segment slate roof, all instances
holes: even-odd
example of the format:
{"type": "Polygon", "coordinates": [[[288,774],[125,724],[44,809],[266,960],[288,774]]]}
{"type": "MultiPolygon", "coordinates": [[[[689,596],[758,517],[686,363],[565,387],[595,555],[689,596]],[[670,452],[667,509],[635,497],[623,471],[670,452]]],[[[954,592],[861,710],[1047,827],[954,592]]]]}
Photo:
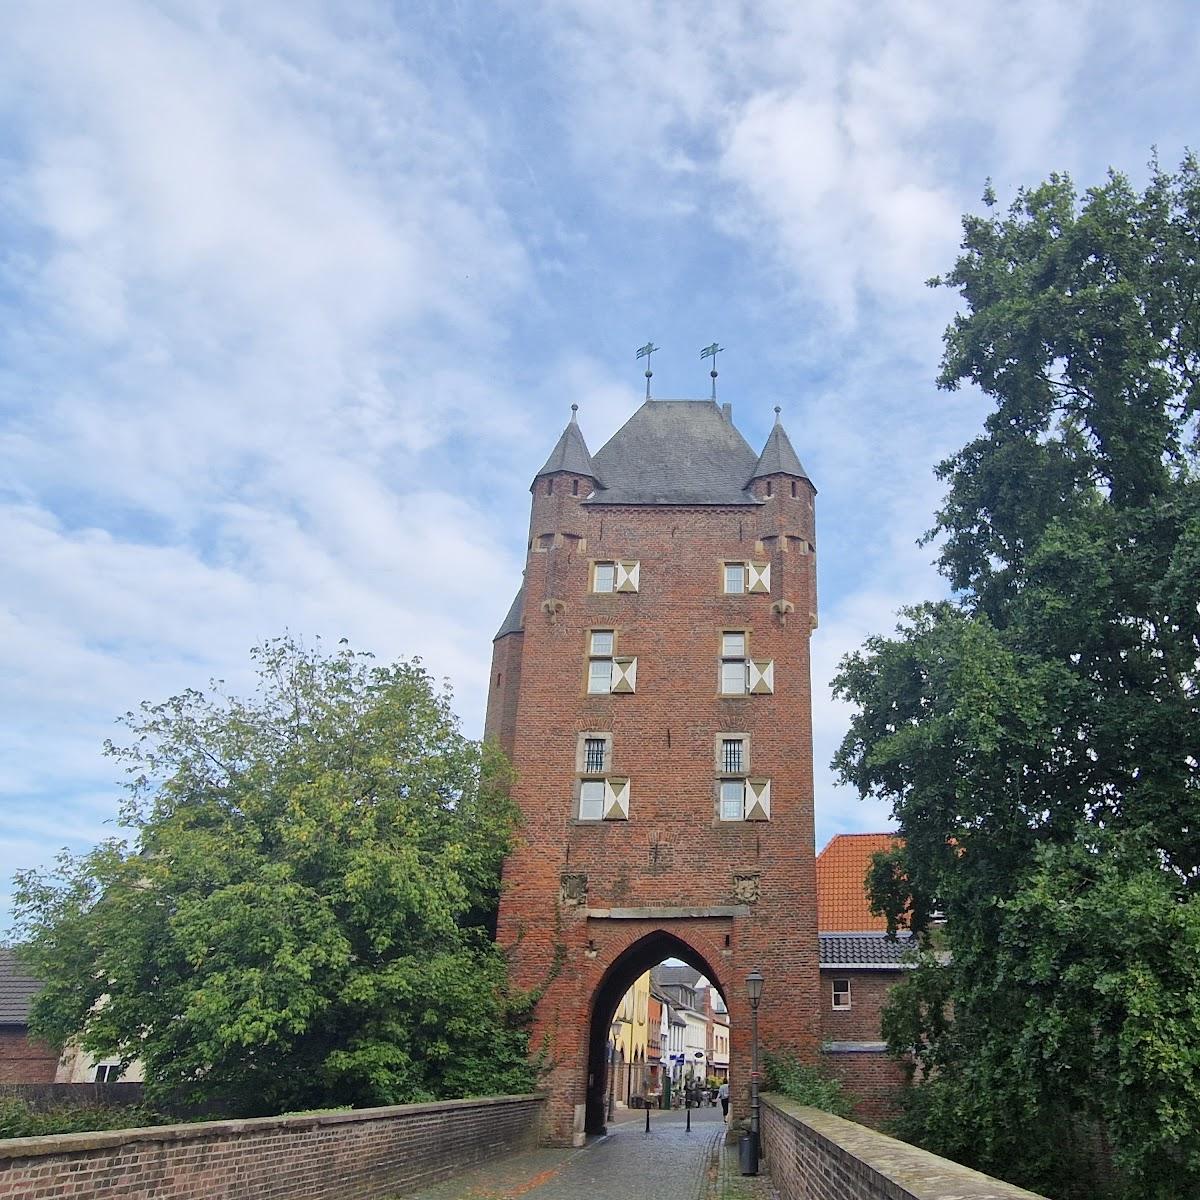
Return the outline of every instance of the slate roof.
{"type": "Polygon", "coordinates": [[[816,871],[818,910],[818,929],[822,932],[841,932],[886,931],[886,918],[871,914],[864,881],[874,852],[887,850],[901,841],[895,835],[888,833],[837,834],[816,857],[816,871]]]}
{"type": "Polygon", "coordinates": [[[769,475],[784,474],[798,476],[807,480],[808,476],[777,416],[776,422],[768,438],[763,450],[751,475],[750,480],[769,475]]]}
{"type": "Polygon", "coordinates": [[[604,486],[583,503],[643,505],[656,504],[757,506],[763,502],[745,490],[758,459],[753,450],[713,400],[647,400],[593,457],[604,486]]]}
{"type": "Polygon", "coordinates": [[[880,932],[843,932],[819,934],[820,952],[819,960],[821,968],[838,967],[903,968],[913,965],[907,960],[912,948],[912,935],[905,931],[900,931],[894,940],[880,932]]]}
{"type": "Polygon", "coordinates": [[[0,949],[0,1025],[26,1025],[32,1000],[42,985],[17,958],[12,949],[0,949]]]}
{"type": "Polygon", "coordinates": [[[512,633],[523,631],[524,588],[524,583],[522,583],[506,616],[493,641],[512,633]]]}
{"type": "Polygon", "coordinates": [[[652,985],[660,987],[681,985],[694,989],[702,976],[700,972],[687,965],[676,965],[660,964],[651,970],[652,985]]]}
{"type": "Polygon", "coordinates": [[[564,430],[544,466],[537,472],[534,479],[559,472],[568,472],[591,477],[599,483],[600,479],[577,422],[573,406],[572,418],[564,430]]]}

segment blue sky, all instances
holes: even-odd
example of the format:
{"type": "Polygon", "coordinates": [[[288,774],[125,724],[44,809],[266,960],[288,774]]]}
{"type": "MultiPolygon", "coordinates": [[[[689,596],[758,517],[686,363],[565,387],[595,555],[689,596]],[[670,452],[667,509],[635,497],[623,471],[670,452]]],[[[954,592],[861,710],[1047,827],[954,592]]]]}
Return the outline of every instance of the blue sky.
{"type": "Polygon", "coordinates": [[[985,409],[977,396],[935,391],[940,335],[956,299],[922,285],[954,260],[960,221],[991,176],[1002,199],[1057,169],[1096,183],[1110,163],[1141,180],[1153,145],[1171,166],[1194,135],[1200,42],[1191,5],[1156,3],[637,3],[608,0],[502,3],[40,2],[8,8],[0,54],[0,879],[0,909],[11,872],[104,837],[119,804],[118,769],[100,751],[118,713],[214,677],[245,683],[250,645],[283,630],[350,641],[385,658],[416,654],[453,684],[465,729],[479,733],[492,638],[520,577],[530,481],[576,403],[593,450],[638,406],[643,383],[633,350],[653,338],[657,396],[706,396],[702,345],[722,342],[720,393],[757,449],[776,405],[819,490],[821,624],[814,641],[818,843],[839,831],[883,827],[888,811],[834,787],[827,765],[847,719],[826,686],[840,655],[893,624],[894,609],[942,590],[920,536],[940,495],[931,467],[970,436],[985,409]]]}

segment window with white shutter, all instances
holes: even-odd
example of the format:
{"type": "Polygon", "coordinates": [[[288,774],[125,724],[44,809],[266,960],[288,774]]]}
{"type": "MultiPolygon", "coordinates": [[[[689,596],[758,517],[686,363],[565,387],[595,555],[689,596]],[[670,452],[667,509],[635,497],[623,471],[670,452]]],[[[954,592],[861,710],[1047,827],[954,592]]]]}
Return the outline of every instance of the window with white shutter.
{"type": "Polygon", "coordinates": [[[724,594],[767,593],[771,592],[771,566],[769,562],[740,561],[723,563],[722,585],[724,594]]]}

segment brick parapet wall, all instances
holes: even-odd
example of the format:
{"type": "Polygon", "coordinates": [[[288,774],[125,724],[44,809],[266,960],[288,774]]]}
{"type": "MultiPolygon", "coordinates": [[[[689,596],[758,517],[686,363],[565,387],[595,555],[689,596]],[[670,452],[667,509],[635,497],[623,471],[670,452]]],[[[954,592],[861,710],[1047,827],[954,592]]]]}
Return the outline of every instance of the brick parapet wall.
{"type": "Polygon", "coordinates": [[[448,1176],[465,1166],[537,1144],[546,1103],[540,1094],[451,1101],[309,1115],[201,1123],[32,1138],[0,1140],[0,1196],[7,1200],[35,1196],[49,1200],[78,1197],[143,1197],[161,1200],[364,1200],[395,1195],[448,1176]]]}
{"type": "Polygon", "coordinates": [[[781,1200],[1045,1200],[1035,1194],[838,1117],[794,1103],[776,1094],[762,1097],[761,1124],[765,1161],[781,1200]]]}

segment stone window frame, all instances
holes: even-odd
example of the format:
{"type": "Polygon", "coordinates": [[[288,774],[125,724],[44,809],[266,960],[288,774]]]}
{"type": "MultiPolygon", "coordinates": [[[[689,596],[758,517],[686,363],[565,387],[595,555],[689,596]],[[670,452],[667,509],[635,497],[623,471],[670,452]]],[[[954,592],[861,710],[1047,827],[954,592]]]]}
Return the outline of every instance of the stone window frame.
{"type": "Polygon", "coordinates": [[[589,562],[589,593],[596,595],[612,595],[636,593],[640,591],[640,560],[604,559],[594,559],[589,562]],[[611,586],[604,588],[598,587],[600,568],[611,568],[609,579],[611,586]]]}
{"type": "Polygon", "coordinates": [[[586,696],[595,696],[615,694],[633,694],[636,690],[637,657],[618,654],[618,630],[611,626],[599,626],[588,629],[585,661],[583,690],[586,696]],[[593,664],[609,663],[608,686],[602,689],[592,688],[593,664]],[[608,634],[611,639],[609,653],[597,653],[595,637],[608,634]]]}
{"type": "Polygon", "coordinates": [[[719,592],[726,596],[740,596],[771,593],[771,561],[722,559],[720,566],[719,592]],[[732,590],[728,587],[731,568],[741,568],[740,586],[732,590]]]}
{"type": "Polygon", "coordinates": [[[718,662],[717,697],[723,699],[737,698],[774,693],[774,660],[755,659],[751,652],[751,630],[747,628],[726,628],[721,630],[718,636],[718,662]],[[741,664],[742,690],[726,691],[726,669],[736,664],[741,664]],[[742,637],[742,654],[727,654],[726,638],[742,637]]]}

